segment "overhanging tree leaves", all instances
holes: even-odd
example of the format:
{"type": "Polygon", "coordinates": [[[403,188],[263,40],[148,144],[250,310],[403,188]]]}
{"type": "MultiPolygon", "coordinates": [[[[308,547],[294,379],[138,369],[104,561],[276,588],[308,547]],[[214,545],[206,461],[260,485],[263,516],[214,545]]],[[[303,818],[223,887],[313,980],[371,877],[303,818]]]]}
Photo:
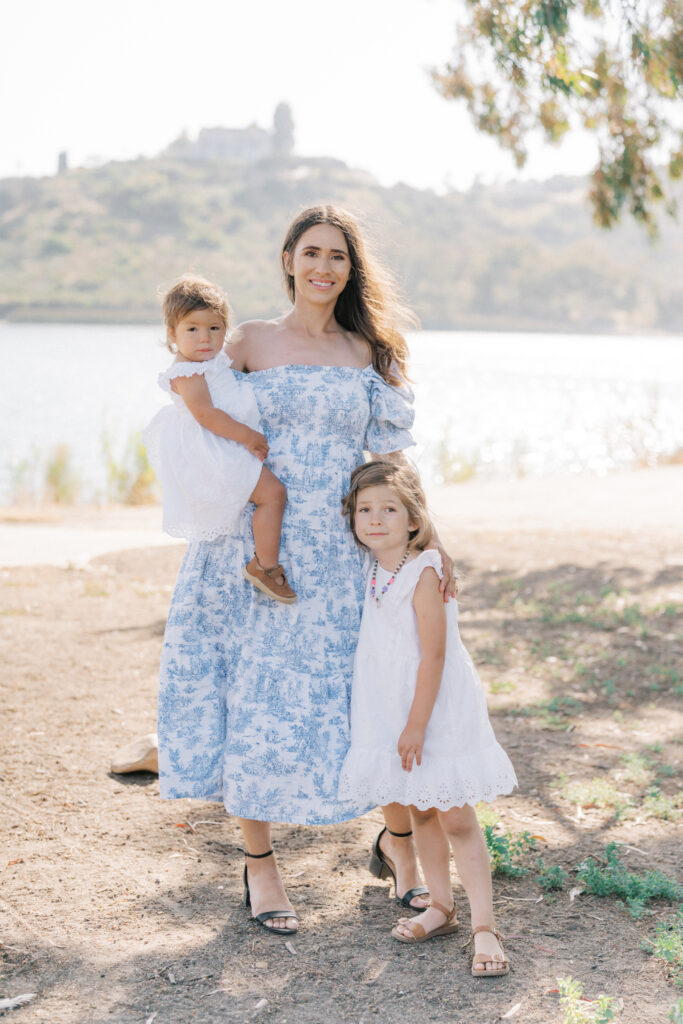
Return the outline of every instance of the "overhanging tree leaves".
{"type": "Polygon", "coordinates": [[[593,174],[590,197],[596,222],[603,227],[612,227],[626,210],[655,235],[657,204],[664,200],[668,212],[674,212],[672,185],[683,173],[683,0],[464,0],[464,21],[459,25],[455,59],[433,75],[436,86],[446,98],[464,99],[478,129],[495,137],[521,167],[526,160],[528,135],[540,129],[548,142],[558,143],[569,130],[580,125],[596,135],[600,159],[593,174]]]}

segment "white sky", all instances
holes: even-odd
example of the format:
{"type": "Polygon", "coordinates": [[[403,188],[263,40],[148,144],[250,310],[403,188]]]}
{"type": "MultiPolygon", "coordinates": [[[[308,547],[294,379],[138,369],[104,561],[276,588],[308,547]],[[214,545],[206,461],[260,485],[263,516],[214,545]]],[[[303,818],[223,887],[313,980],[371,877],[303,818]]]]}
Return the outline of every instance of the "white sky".
{"type": "MultiPolygon", "coordinates": [[[[303,155],[330,155],[372,172],[385,186],[401,181],[420,188],[467,188],[477,176],[487,182],[519,177],[509,156],[492,140],[476,134],[463,107],[441,98],[429,83],[429,68],[445,63],[452,51],[459,0],[337,0],[331,4],[286,0],[23,0],[2,7],[3,54],[0,63],[0,176],[53,174],[60,149],[68,151],[70,165],[155,154],[186,129],[193,137],[202,126],[241,127],[253,122],[269,128],[276,103],[285,99],[292,107],[296,130],[296,151],[303,155]]],[[[594,143],[584,137],[565,141],[560,149],[539,146],[522,175],[541,179],[556,173],[584,174],[595,162],[594,143]]]]}

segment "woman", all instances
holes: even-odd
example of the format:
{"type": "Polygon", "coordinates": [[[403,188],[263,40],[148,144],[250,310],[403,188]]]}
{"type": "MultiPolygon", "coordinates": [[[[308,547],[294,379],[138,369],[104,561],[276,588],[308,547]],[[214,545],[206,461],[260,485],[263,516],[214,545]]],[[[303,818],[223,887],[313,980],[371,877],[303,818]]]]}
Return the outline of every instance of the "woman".
{"type": "MultiPolygon", "coordinates": [[[[223,801],[227,811],[239,817],[245,840],[245,898],[258,922],[282,935],[296,931],[297,922],[279,876],[270,841],[270,821],[326,825],[356,817],[370,808],[337,800],[338,773],[348,746],[350,683],[363,594],[362,557],[339,510],[349,477],[365,450],[381,454],[398,453],[413,444],[408,428],[412,425],[411,395],[405,384],[406,344],[393,322],[401,312],[390,283],[368,255],[355,221],[341,209],[327,206],[307,209],[290,225],[280,257],[292,311],[277,320],[245,322],[234,334],[228,349],[235,370],[249,373],[270,447],[269,465],[287,487],[288,499],[283,525],[281,562],[298,597],[296,605],[280,606],[257,593],[242,577],[242,568],[253,556],[249,513],[245,509],[238,536],[190,545],[181,567],[170,609],[162,658],[159,707],[160,791],[165,798],[190,797],[223,801]]],[[[387,826],[374,845],[382,872],[392,874],[405,905],[423,906],[406,810],[395,806],[386,813],[387,826]]],[[[445,599],[452,584],[451,562],[446,555],[445,599]]]]}

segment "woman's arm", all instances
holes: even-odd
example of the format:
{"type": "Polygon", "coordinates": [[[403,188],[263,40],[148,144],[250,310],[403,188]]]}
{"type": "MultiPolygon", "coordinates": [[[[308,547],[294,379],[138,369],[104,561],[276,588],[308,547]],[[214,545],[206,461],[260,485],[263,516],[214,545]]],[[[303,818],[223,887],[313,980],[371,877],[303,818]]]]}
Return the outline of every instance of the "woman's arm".
{"type": "Polygon", "coordinates": [[[402,759],[403,770],[410,771],[414,760],[420,765],[427,726],[431,717],[441,684],[446,648],[446,612],[440,590],[438,576],[434,569],[428,568],[423,571],[416,587],[413,599],[421,652],[421,658],[418,669],[416,688],[406,725],[398,741],[398,751],[402,759]]]}
{"type": "Polygon", "coordinates": [[[183,400],[187,408],[201,426],[219,436],[244,445],[250,452],[263,461],[268,453],[268,442],[263,434],[236,420],[213,405],[209,389],[204,376],[200,374],[195,374],[189,377],[177,377],[172,379],[171,387],[183,400]]]}
{"type": "MultiPolygon", "coordinates": [[[[432,522],[433,537],[426,549],[438,550],[442,558],[443,576],[439,584],[439,589],[443,596],[443,600],[446,604],[451,597],[455,596],[457,588],[457,580],[453,560],[443,546],[436,529],[432,522]]],[[[382,455],[371,453],[372,460],[381,459],[393,461],[401,465],[408,461],[402,450],[382,455]]]]}

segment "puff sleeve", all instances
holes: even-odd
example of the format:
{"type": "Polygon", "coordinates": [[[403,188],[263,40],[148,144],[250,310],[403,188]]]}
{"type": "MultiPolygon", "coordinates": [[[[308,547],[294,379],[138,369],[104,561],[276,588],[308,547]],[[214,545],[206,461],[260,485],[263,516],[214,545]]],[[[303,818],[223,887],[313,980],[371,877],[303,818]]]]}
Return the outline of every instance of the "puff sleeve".
{"type": "Polygon", "coordinates": [[[364,442],[364,450],[379,454],[387,454],[408,448],[415,444],[410,431],[414,421],[413,396],[412,389],[405,383],[399,387],[389,385],[371,366],[365,372],[365,381],[370,409],[370,415],[364,442]]]}

